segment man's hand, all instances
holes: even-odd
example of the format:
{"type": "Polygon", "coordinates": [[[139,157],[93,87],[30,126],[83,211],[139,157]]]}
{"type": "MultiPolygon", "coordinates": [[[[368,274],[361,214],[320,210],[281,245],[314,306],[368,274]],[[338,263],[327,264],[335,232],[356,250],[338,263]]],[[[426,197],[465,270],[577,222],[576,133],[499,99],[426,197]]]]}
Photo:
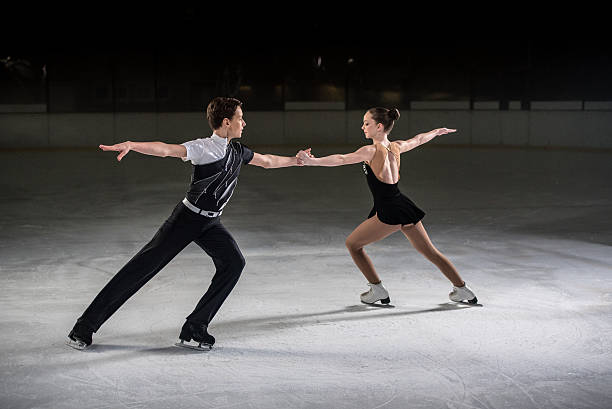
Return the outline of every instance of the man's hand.
{"type": "Polygon", "coordinates": [[[304,166],[309,158],[314,158],[314,157],[311,153],[311,148],[309,148],[305,150],[301,150],[296,154],[298,166],[304,166]]]}
{"type": "Polygon", "coordinates": [[[119,161],[132,149],[131,142],[127,141],[128,142],[125,142],[109,146],[105,145],[99,145],[99,148],[103,150],[104,151],[115,151],[122,152],[117,156],[117,160],[119,161]]]}

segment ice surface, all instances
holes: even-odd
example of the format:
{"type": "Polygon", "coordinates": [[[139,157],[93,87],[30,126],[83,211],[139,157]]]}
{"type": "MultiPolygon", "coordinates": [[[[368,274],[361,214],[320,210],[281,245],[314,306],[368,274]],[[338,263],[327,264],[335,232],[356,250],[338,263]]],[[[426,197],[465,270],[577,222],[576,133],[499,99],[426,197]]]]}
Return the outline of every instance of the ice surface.
{"type": "MultiPolygon", "coordinates": [[[[345,237],[367,216],[372,202],[360,166],[266,170],[246,165],[235,193],[224,213],[223,222],[237,240],[247,260],[243,276],[209,328],[218,341],[213,350],[204,354],[174,347],[182,324],[209,284],[214,264],[195,244],[189,246],[112,317],[95,335],[92,347],[82,353],[64,345],[74,321],[113,274],[149,240],[186,191],[191,167],[177,159],[144,157],[132,152],[119,164],[112,153],[88,151],[52,152],[1,152],[0,199],[0,408],[608,408],[612,406],[612,160],[610,153],[469,149],[424,147],[402,155],[401,190],[427,212],[424,223],[434,243],[452,261],[475,292],[482,306],[471,307],[448,302],[449,282],[398,233],[366,248],[390,292],[393,308],[372,307],[359,303],[359,294],[368,288],[344,246],[345,237]]],[[[255,149],[262,153],[294,153],[279,147],[255,149]]],[[[331,149],[313,148],[314,153],[331,153],[331,149]]]]}

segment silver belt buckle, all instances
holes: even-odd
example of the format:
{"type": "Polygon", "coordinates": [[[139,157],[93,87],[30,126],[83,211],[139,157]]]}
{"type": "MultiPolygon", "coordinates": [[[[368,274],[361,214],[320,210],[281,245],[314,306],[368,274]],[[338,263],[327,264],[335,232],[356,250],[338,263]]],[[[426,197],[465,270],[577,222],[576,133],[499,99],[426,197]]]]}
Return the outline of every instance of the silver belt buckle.
{"type": "Polygon", "coordinates": [[[190,210],[199,215],[206,217],[216,217],[220,215],[221,215],[222,211],[217,212],[209,211],[204,210],[197,207],[187,200],[187,198],[183,198],[183,204],[189,208],[190,210]]]}

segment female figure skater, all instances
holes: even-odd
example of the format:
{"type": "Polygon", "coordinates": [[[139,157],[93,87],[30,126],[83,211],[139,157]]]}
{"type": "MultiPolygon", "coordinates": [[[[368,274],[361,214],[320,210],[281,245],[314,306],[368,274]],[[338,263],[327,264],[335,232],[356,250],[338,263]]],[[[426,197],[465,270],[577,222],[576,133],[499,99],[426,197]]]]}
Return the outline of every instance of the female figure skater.
{"type": "Polygon", "coordinates": [[[363,169],[374,200],[374,205],[366,221],[360,224],[347,238],[346,245],[355,263],[367,279],[370,289],[361,295],[361,301],[370,305],[379,301],[384,304],[390,303],[390,297],[365,250],[364,246],[382,239],[399,230],[403,233],[417,250],[440,269],[443,274],[452,282],[453,288],[449,295],[450,300],[456,302],[466,301],[472,304],[478,303],[476,296],[466,285],[453,265],[432,243],[421,221],[425,213],[399,191],[398,186],[401,154],[432,140],[436,136],[454,132],[454,129],[441,128],[417,135],[409,140],[389,141],[388,136],[400,115],[398,110],[376,107],[368,110],[364,115],[362,129],[367,139],[371,139],[373,143],[348,154],[337,154],[319,158],[312,157],[309,150],[299,152],[298,156],[306,166],[337,166],[363,162],[363,169]]]}

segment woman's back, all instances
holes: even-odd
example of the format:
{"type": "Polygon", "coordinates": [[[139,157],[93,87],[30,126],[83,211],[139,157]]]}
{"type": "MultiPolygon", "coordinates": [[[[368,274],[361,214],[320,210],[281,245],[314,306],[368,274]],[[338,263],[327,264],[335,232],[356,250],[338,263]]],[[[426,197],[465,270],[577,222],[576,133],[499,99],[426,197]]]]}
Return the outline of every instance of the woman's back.
{"type": "Polygon", "coordinates": [[[375,143],[376,150],[372,160],[368,164],[379,181],[388,184],[394,184],[398,183],[400,177],[399,173],[400,167],[400,149],[397,143],[391,141],[387,147],[380,143],[375,143]]]}

